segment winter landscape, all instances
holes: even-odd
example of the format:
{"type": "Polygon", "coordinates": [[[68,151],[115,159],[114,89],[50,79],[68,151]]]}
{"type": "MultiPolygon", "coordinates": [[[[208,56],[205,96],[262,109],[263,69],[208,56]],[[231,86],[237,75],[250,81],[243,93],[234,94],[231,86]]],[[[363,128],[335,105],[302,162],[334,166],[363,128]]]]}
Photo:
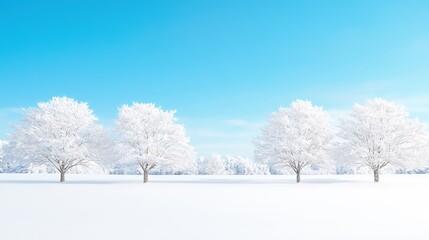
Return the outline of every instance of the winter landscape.
{"type": "Polygon", "coordinates": [[[427,240],[428,193],[429,179],[426,175],[385,175],[381,184],[372,184],[366,175],[344,175],[314,176],[306,177],[301,184],[297,185],[292,176],[153,176],[151,184],[141,186],[141,176],[117,176],[71,175],[65,185],[57,184],[57,175],[17,175],[1,174],[0,178],[2,239],[43,239],[48,240],[61,238],[66,240],[79,239],[275,239],[388,239],[396,240],[405,239],[427,240]]]}
{"type": "Polygon", "coordinates": [[[429,46],[429,4],[424,1],[240,1],[153,1],[125,2],[97,1],[11,1],[0,4],[0,240],[101,239],[275,239],[330,240],[429,239],[427,224],[429,217],[429,46]]]}

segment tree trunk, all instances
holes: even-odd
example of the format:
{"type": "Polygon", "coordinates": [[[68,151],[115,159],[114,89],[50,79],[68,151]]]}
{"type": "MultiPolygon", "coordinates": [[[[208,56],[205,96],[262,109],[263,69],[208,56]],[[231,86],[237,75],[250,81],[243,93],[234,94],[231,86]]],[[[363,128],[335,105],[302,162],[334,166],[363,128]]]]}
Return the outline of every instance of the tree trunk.
{"type": "Polygon", "coordinates": [[[379,181],[379,169],[375,169],[374,172],[374,183],[378,183],[379,181]]]}
{"type": "Polygon", "coordinates": [[[60,182],[65,182],[65,172],[61,171],[60,174],[60,182]]]}
{"type": "Polygon", "coordinates": [[[296,182],[299,183],[301,182],[300,174],[300,170],[299,170],[297,171],[296,172],[296,182]]]}
{"type": "Polygon", "coordinates": [[[148,181],[149,170],[143,169],[143,182],[145,183],[149,182],[148,181]]]}

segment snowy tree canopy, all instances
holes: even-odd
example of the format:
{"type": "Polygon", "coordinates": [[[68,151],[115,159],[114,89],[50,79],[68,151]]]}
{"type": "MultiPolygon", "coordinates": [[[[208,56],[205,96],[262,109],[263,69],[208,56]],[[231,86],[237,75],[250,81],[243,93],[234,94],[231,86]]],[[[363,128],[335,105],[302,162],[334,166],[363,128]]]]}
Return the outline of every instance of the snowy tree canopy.
{"type": "Polygon", "coordinates": [[[4,164],[3,160],[4,154],[4,148],[6,144],[6,142],[1,140],[0,141],[0,172],[1,174],[4,170],[3,167],[4,169],[4,164]]]}
{"type": "Polygon", "coordinates": [[[222,175],[226,174],[225,164],[220,154],[216,153],[214,153],[208,157],[204,158],[201,159],[199,163],[199,170],[200,174],[207,175],[222,175]]]}
{"type": "Polygon", "coordinates": [[[296,100],[287,108],[282,107],[276,112],[272,113],[268,120],[268,124],[263,128],[260,136],[254,141],[255,149],[255,159],[261,162],[265,162],[273,166],[281,168],[291,168],[297,175],[297,182],[300,182],[300,174],[303,168],[310,165],[316,165],[321,167],[330,164],[328,154],[333,136],[328,113],[320,107],[314,106],[308,101],[296,100]]]}
{"type": "Polygon", "coordinates": [[[365,105],[355,104],[352,111],[349,113],[347,118],[341,120],[341,130],[340,135],[344,140],[342,148],[358,166],[365,166],[374,171],[374,181],[379,182],[379,170],[389,165],[393,165],[402,169],[422,167],[426,162],[425,160],[428,146],[428,136],[425,125],[418,120],[409,118],[409,114],[405,111],[403,106],[381,99],[374,99],[368,101],[365,105]]]}
{"type": "Polygon", "coordinates": [[[139,165],[143,171],[145,183],[148,179],[148,171],[157,166],[161,166],[179,170],[189,168],[195,161],[195,154],[193,149],[189,143],[189,139],[186,134],[183,126],[177,123],[177,119],[174,117],[175,111],[164,111],[153,104],[134,103],[133,105],[123,105],[119,110],[119,117],[116,123],[116,132],[119,136],[118,143],[118,148],[122,156],[122,160],[129,160],[133,161],[139,165]]]}
{"type": "Polygon", "coordinates": [[[48,165],[56,169],[61,175],[60,181],[64,181],[64,177],[65,173],[74,168],[88,166],[101,161],[101,150],[108,141],[106,132],[101,125],[96,124],[97,119],[86,103],[80,103],[72,99],[65,97],[54,97],[48,102],[42,102],[37,104],[37,108],[30,108],[25,110],[25,114],[21,125],[16,126],[16,132],[10,137],[7,150],[9,155],[13,158],[18,159],[40,165],[48,165]]]}
{"type": "Polygon", "coordinates": [[[218,153],[214,153],[207,157],[202,157],[199,162],[199,173],[205,175],[270,175],[269,169],[266,164],[262,164],[240,156],[235,156],[227,155],[223,157],[218,153]]]}
{"type": "Polygon", "coordinates": [[[226,155],[224,159],[225,169],[227,174],[232,175],[270,175],[270,173],[269,169],[267,165],[263,163],[256,162],[250,159],[244,157],[238,156],[236,156],[226,155]]]}
{"type": "Polygon", "coordinates": [[[4,159],[3,158],[4,150],[3,149],[7,142],[0,140],[0,160],[4,159]]]}

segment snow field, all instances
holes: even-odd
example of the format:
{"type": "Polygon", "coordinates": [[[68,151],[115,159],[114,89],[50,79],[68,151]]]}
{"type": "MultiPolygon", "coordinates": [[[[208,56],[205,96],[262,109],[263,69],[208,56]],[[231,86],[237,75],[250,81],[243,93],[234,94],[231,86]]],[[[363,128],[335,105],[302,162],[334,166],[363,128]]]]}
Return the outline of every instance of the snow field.
{"type": "Polygon", "coordinates": [[[0,174],[0,239],[14,240],[19,239],[45,240],[56,239],[68,240],[75,239],[241,239],[377,239],[428,239],[429,235],[426,229],[429,216],[429,175],[381,175],[381,183],[373,184],[371,175],[304,175],[300,184],[294,183],[296,176],[150,176],[147,184],[141,183],[143,176],[81,175],[66,175],[66,183],[57,183],[59,175],[39,174],[0,174]]]}

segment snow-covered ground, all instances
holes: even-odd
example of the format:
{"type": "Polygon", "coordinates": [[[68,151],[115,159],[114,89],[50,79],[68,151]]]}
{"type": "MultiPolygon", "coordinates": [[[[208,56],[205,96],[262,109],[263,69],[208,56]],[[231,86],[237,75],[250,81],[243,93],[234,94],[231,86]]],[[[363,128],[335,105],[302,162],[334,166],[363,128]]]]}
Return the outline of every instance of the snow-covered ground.
{"type": "Polygon", "coordinates": [[[57,175],[0,174],[0,239],[62,240],[111,239],[125,240],[140,239],[265,239],[326,239],[331,240],[358,239],[363,240],[400,239],[429,240],[428,222],[429,218],[429,175],[381,175],[381,182],[377,184],[372,183],[372,176],[360,175],[302,176],[303,182],[299,184],[294,184],[294,176],[150,176],[150,183],[143,185],[141,176],[66,175],[66,183],[59,184],[57,175]]]}

